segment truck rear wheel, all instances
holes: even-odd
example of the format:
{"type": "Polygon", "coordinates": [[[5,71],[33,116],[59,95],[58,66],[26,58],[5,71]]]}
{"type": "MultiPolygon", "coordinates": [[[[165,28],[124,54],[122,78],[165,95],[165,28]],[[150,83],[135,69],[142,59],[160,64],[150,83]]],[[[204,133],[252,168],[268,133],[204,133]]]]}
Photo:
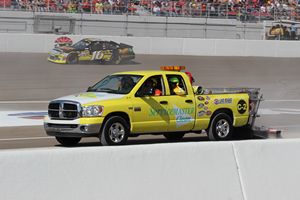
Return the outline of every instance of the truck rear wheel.
{"type": "Polygon", "coordinates": [[[178,141],[182,139],[184,137],[185,133],[167,133],[163,134],[166,139],[170,141],[178,141]]]}
{"type": "Polygon", "coordinates": [[[56,139],[60,144],[64,146],[70,146],[68,147],[73,146],[74,146],[78,144],[80,142],[81,138],[77,138],[63,137],[56,137],[56,139]]]}
{"type": "Polygon", "coordinates": [[[100,134],[100,140],[101,144],[105,146],[110,145],[121,145],[126,143],[130,130],[129,125],[125,119],[121,117],[117,116],[112,116],[106,121],[100,134]]]}
{"type": "Polygon", "coordinates": [[[216,141],[223,140],[227,140],[231,139],[233,132],[233,125],[231,117],[224,113],[220,113],[215,116],[214,117],[212,121],[208,132],[209,140],[216,141]]]}

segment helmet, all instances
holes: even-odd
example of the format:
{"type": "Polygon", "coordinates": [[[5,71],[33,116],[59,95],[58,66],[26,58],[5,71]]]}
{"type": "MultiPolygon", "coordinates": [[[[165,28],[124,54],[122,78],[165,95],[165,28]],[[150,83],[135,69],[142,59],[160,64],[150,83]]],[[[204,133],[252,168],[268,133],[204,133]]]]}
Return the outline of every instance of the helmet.
{"type": "Polygon", "coordinates": [[[179,79],[177,77],[173,77],[169,79],[169,82],[174,83],[179,83],[179,79]]]}

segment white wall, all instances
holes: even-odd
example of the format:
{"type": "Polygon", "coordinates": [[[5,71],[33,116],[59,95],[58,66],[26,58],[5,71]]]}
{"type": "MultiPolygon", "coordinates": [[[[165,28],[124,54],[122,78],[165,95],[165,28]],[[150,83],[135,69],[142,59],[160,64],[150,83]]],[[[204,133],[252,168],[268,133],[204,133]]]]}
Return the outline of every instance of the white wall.
{"type": "Polygon", "coordinates": [[[58,148],[46,149],[14,150],[0,150],[0,188],[1,200],[41,200],[51,200],[82,199],[97,200],[101,199],[110,200],[120,199],[125,200],[179,200],[186,199],[190,200],[197,199],[222,200],[226,199],[237,200],[264,200],[268,199],[277,200],[300,199],[299,181],[300,177],[300,139],[288,140],[282,139],[278,140],[223,142],[198,142],[108,147],[101,147],[58,148]]]}
{"type": "MultiPolygon", "coordinates": [[[[105,40],[113,40],[113,41],[126,43],[134,46],[134,51],[138,54],[150,54],[173,55],[185,55],[208,56],[243,56],[266,57],[300,57],[300,46],[298,41],[275,41],[253,40],[232,40],[210,39],[184,38],[171,38],[149,37],[133,37],[111,36],[99,36],[98,38],[105,40]]],[[[52,49],[54,42],[58,35],[44,34],[8,34],[4,33],[0,35],[0,52],[24,52],[45,53],[52,49]]],[[[94,38],[96,36],[88,36],[70,35],[74,42],[76,42],[83,38],[90,37],[94,38]]]]}

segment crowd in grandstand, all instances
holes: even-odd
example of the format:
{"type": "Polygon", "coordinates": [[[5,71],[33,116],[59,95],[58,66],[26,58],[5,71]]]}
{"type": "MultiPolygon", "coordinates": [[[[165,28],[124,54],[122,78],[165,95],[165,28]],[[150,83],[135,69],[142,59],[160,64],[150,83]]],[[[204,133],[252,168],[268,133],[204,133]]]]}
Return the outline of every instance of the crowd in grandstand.
{"type": "Polygon", "coordinates": [[[146,15],[169,16],[212,16],[247,17],[252,16],[269,18],[273,19],[277,16],[282,16],[286,19],[294,18],[298,16],[298,0],[1,0],[9,2],[10,8],[13,9],[40,12],[54,12],[85,13],[108,14],[122,14],[124,13],[136,15],[146,15]]]}

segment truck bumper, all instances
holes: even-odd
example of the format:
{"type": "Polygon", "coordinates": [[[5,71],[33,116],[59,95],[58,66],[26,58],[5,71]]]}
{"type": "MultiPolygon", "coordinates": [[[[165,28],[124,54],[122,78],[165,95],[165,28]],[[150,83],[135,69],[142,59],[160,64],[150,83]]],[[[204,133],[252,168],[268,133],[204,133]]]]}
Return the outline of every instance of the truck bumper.
{"type": "Polygon", "coordinates": [[[70,137],[88,137],[95,136],[99,135],[101,126],[101,124],[58,124],[48,123],[44,123],[44,127],[47,134],[47,135],[51,136],[70,137]]]}
{"type": "Polygon", "coordinates": [[[73,120],[52,120],[47,115],[44,119],[44,128],[47,134],[47,135],[51,136],[66,137],[85,137],[98,136],[104,119],[104,117],[86,118],[81,118],[73,120]]]}

